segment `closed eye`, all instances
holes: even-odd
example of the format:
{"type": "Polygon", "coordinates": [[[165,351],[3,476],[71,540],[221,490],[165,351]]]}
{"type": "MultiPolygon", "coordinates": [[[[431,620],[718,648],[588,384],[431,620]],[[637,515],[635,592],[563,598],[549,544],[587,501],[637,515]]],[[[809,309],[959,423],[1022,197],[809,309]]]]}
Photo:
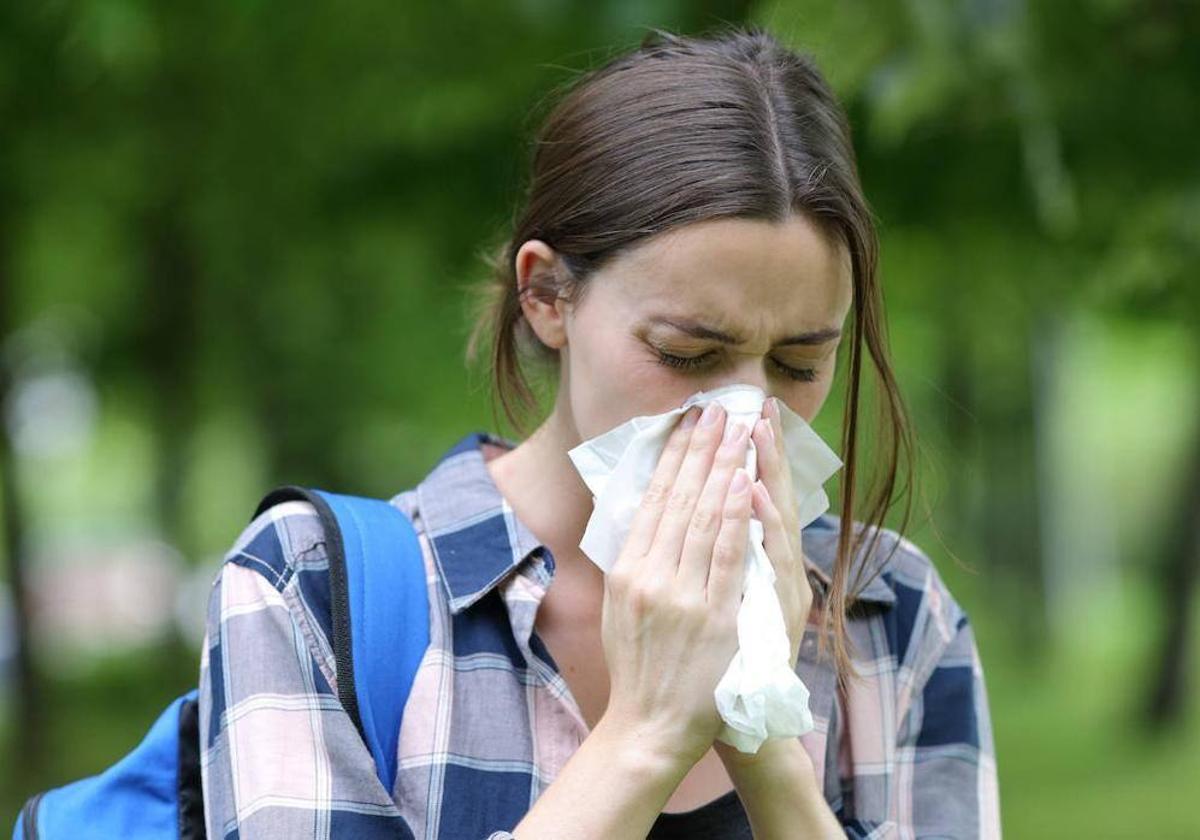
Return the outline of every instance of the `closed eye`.
{"type": "MultiPolygon", "coordinates": [[[[660,364],[677,369],[691,370],[699,368],[705,364],[713,356],[717,355],[716,351],[710,351],[695,357],[684,357],[671,354],[655,349],[660,364]]],[[[786,376],[798,381],[810,382],[816,380],[816,371],[812,368],[797,369],[772,359],[773,364],[786,376]]]]}

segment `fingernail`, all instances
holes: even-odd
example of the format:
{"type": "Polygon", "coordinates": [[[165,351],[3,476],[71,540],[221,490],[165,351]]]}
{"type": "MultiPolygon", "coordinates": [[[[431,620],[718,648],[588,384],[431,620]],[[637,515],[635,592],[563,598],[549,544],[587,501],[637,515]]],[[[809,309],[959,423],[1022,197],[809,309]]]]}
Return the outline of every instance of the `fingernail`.
{"type": "Polygon", "coordinates": [[[740,467],[736,469],[730,488],[730,492],[737,493],[744,492],[749,485],[749,479],[748,475],[744,469],[740,467]]]}
{"type": "Polygon", "coordinates": [[[696,425],[700,412],[696,406],[691,406],[685,413],[680,423],[680,427],[684,429],[688,429],[696,425]]]}
{"type": "Polygon", "coordinates": [[[700,425],[711,425],[718,419],[721,409],[719,403],[708,403],[705,408],[700,421],[700,425]]]}

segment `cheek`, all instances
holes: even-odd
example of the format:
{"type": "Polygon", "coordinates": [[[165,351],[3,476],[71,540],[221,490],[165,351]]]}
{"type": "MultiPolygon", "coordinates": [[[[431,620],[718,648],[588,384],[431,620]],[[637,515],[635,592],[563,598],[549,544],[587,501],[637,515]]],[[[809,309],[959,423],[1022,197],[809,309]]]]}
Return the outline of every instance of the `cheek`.
{"type": "Polygon", "coordinates": [[[611,343],[597,349],[579,369],[573,372],[572,395],[577,429],[584,438],[590,438],[622,424],[632,417],[662,413],[677,407],[697,389],[694,382],[688,382],[671,369],[656,363],[650,353],[639,347],[617,347],[611,343]]]}
{"type": "Polygon", "coordinates": [[[801,416],[811,425],[819,413],[831,389],[831,384],[827,379],[820,382],[808,384],[796,388],[784,398],[790,409],[801,416]]]}

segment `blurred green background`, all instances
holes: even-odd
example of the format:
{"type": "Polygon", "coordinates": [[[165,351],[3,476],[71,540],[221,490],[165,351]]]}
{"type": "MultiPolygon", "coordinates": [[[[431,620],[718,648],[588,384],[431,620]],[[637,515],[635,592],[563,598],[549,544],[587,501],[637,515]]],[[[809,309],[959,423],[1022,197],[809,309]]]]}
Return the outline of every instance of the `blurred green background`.
{"type": "MultiPolygon", "coordinates": [[[[5,567],[0,593],[0,831],[31,793],[99,771],[134,746],[164,704],[195,683],[208,583],[264,491],[286,482],[386,497],[417,482],[444,449],[470,429],[493,429],[484,370],[463,365],[472,289],[487,274],[481,251],[502,239],[522,189],[529,137],[544,99],[574,74],[636,44],[649,25],[695,34],[721,22],[763,23],[788,44],[813,53],[850,112],[865,190],[879,218],[892,350],[921,440],[920,479],[934,516],[914,521],[909,535],[931,555],[975,623],[993,708],[1005,833],[1011,837],[1200,837],[1193,801],[1199,783],[1197,573],[1200,562],[1200,109],[1200,4],[1160,0],[978,0],[711,2],[379,2],[47,0],[0,4],[0,467],[5,567]]],[[[840,387],[825,406],[816,428],[829,441],[841,424],[840,387]]]]}

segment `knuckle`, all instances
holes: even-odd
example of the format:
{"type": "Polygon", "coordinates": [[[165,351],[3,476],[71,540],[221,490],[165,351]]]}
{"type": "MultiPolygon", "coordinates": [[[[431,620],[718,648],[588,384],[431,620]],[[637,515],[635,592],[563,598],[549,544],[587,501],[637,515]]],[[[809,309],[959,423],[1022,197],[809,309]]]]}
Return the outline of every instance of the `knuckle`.
{"type": "Polygon", "coordinates": [[[667,510],[673,513],[678,513],[690,510],[694,503],[695,499],[695,494],[691,491],[684,488],[675,487],[671,491],[666,500],[665,506],[667,510]]]}
{"type": "Polygon", "coordinates": [[[646,613],[658,600],[657,593],[654,586],[642,582],[625,586],[624,599],[635,613],[639,615],[646,613]]]}
{"type": "Polygon", "coordinates": [[[608,588],[615,594],[624,595],[628,590],[632,582],[630,573],[627,570],[626,564],[618,563],[612,569],[605,577],[608,588]]]}
{"type": "Polygon", "coordinates": [[[734,544],[728,540],[720,540],[714,546],[712,555],[714,564],[725,566],[732,566],[742,559],[742,554],[734,544]]]}
{"type": "Polygon", "coordinates": [[[699,505],[694,513],[691,522],[691,530],[698,535],[707,536],[717,531],[722,521],[722,516],[719,512],[706,505],[699,505]]]}
{"type": "Polygon", "coordinates": [[[696,618],[704,615],[707,609],[705,600],[701,591],[696,589],[695,593],[688,591],[676,593],[670,600],[672,610],[679,616],[686,618],[696,618]]]}
{"type": "Polygon", "coordinates": [[[666,481],[662,479],[653,479],[645,490],[643,496],[643,503],[654,506],[659,506],[664,504],[669,496],[671,491],[671,485],[666,481]]]}
{"type": "Polygon", "coordinates": [[[635,619],[640,619],[647,614],[649,607],[649,600],[633,592],[626,594],[624,601],[625,606],[624,609],[625,614],[635,619]]]}

